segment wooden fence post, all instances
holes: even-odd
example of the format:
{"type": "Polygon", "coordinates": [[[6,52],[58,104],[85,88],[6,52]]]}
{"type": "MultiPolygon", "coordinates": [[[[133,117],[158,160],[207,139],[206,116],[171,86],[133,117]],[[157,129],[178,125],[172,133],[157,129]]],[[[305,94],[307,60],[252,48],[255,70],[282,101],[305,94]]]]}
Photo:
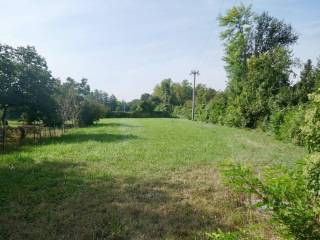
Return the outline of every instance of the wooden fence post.
{"type": "Polygon", "coordinates": [[[42,138],[42,128],[40,122],[39,124],[39,142],[41,142],[42,138]]]}
{"type": "Polygon", "coordinates": [[[34,120],[33,127],[33,139],[35,145],[36,139],[36,127],[35,122],[34,120]]]}
{"type": "Polygon", "coordinates": [[[2,128],[1,137],[2,152],[5,153],[5,127],[3,124],[2,128]]]}
{"type": "Polygon", "coordinates": [[[7,121],[6,119],[7,115],[6,117],[7,113],[8,105],[4,105],[3,112],[1,120],[2,126],[2,150],[4,154],[5,150],[5,143],[6,131],[6,127],[7,121]]]}

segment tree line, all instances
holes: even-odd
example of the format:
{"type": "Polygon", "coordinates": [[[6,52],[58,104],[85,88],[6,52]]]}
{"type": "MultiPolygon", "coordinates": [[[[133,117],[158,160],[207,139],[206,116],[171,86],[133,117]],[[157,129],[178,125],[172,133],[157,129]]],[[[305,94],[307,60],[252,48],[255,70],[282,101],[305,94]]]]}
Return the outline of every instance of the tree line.
{"type": "MultiPolygon", "coordinates": [[[[222,29],[221,38],[223,42],[225,67],[228,80],[226,89],[222,91],[217,91],[202,84],[196,85],[196,120],[235,127],[248,128],[260,128],[265,131],[273,132],[277,138],[287,141],[292,141],[297,144],[308,146],[310,151],[320,150],[320,109],[319,105],[320,83],[320,61],[314,65],[310,59],[303,63],[294,57],[292,47],[298,41],[298,36],[291,25],[264,12],[259,14],[252,11],[251,6],[240,5],[232,8],[218,19],[222,29]],[[296,74],[294,69],[301,69],[300,74],[296,74]]],[[[173,117],[191,118],[192,96],[192,84],[186,80],[176,84],[170,79],[165,79],[160,84],[156,85],[152,94],[143,94],[140,98],[129,103],[132,111],[149,112],[155,111],[168,112],[173,117]]]]}
{"type": "Polygon", "coordinates": [[[88,79],[83,78],[79,82],[69,77],[63,82],[59,79],[54,77],[48,68],[45,58],[38,54],[35,48],[30,46],[16,48],[6,45],[0,44],[0,104],[2,120],[2,125],[5,125],[8,117],[22,120],[29,124],[36,122],[40,122],[47,126],[58,126],[62,127],[67,123],[76,126],[86,126],[92,124],[101,117],[104,117],[107,111],[114,111],[122,109],[123,103],[118,100],[114,95],[109,95],[105,92],[97,90],[92,91],[88,83],[88,79]]]}

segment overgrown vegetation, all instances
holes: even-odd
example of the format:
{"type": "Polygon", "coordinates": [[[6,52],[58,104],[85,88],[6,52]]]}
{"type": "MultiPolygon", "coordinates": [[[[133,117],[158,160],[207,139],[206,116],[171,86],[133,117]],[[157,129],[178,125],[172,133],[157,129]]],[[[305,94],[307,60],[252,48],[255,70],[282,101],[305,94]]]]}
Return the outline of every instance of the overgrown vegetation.
{"type": "Polygon", "coordinates": [[[282,228],[278,229],[283,236],[296,239],[307,240],[314,240],[320,238],[320,201],[319,197],[320,181],[320,154],[314,154],[301,163],[289,169],[285,167],[273,166],[263,170],[260,169],[258,177],[254,168],[236,163],[225,167],[224,172],[228,184],[232,186],[237,192],[246,193],[249,200],[254,203],[254,206],[259,208],[263,211],[267,211],[271,212],[273,220],[282,224],[282,228]]]}

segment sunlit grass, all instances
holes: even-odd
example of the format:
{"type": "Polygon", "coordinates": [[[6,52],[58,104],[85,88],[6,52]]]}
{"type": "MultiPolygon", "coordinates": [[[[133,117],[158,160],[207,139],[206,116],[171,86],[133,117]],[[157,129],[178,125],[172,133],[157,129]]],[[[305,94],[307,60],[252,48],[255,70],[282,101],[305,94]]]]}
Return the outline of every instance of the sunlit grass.
{"type": "MultiPolygon", "coordinates": [[[[302,158],[305,152],[302,148],[276,141],[270,136],[254,131],[242,130],[183,120],[169,119],[111,119],[101,121],[99,125],[89,128],[71,130],[64,136],[46,140],[41,144],[34,146],[30,144],[24,145],[20,150],[0,156],[0,236],[4,239],[188,239],[203,238],[204,232],[219,229],[232,230],[250,223],[263,223],[261,216],[249,214],[238,197],[226,189],[221,184],[215,167],[218,163],[227,159],[250,162],[258,166],[276,163],[291,164],[302,158]]],[[[269,227],[262,224],[264,231],[269,227]]]]}

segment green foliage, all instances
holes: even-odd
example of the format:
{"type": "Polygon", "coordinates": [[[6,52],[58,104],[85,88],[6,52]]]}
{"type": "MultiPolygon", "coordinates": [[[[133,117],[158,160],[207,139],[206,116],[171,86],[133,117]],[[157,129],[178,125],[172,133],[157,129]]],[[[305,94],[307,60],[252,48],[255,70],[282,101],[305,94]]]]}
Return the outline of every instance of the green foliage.
{"type": "Polygon", "coordinates": [[[227,103],[227,99],[226,94],[222,92],[218,92],[215,96],[215,97],[211,99],[211,100],[206,107],[206,111],[208,112],[208,118],[209,122],[216,124],[223,124],[224,122],[225,115],[227,103]]]}
{"type": "Polygon", "coordinates": [[[290,169],[282,167],[272,168],[268,168],[263,171],[257,176],[253,168],[236,163],[229,164],[224,166],[224,173],[227,183],[231,185],[235,190],[253,195],[257,202],[255,204],[256,207],[263,207],[270,212],[274,220],[282,224],[283,228],[281,232],[296,239],[307,240],[320,239],[320,206],[319,189],[320,185],[319,176],[320,176],[319,169],[320,155],[315,155],[308,159],[307,158],[304,170],[301,164],[290,169]]]}
{"type": "Polygon", "coordinates": [[[295,144],[302,145],[304,144],[304,138],[302,133],[301,128],[304,124],[305,112],[305,106],[298,106],[296,107],[289,108],[279,112],[275,112],[270,118],[270,123],[268,128],[274,133],[277,139],[295,143],[295,144]]]}
{"type": "Polygon", "coordinates": [[[60,121],[57,114],[57,105],[53,95],[56,90],[57,82],[51,75],[51,74],[47,67],[47,64],[44,58],[38,54],[35,48],[30,46],[24,47],[13,48],[9,46],[0,45],[0,78],[1,82],[0,97],[0,107],[8,106],[13,111],[17,113],[24,114],[26,122],[31,122],[41,120],[48,125],[56,124],[60,121]]]}
{"type": "Polygon", "coordinates": [[[239,103],[240,101],[239,95],[238,97],[235,97],[232,103],[228,100],[228,105],[226,109],[226,113],[224,122],[225,122],[226,125],[231,126],[238,127],[242,127],[246,126],[246,120],[243,113],[239,103]]]}
{"type": "Polygon", "coordinates": [[[94,124],[94,122],[98,121],[99,119],[104,117],[106,113],[106,109],[104,105],[101,104],[94,101],[86,100],[81,106],[79,114],[79,125],[82,126],[88,126],[94,124]]]}
{"type": "Polygon", "coordinates": [[[241,5],[233,7],[223,16],[219,17],[219,23],[224,29],[220,36],[224,40],[226,69],[228,76],[228,106],[226,110],[226,123],[232,126],[241,127],[256,127],[259,121],[269,115],[272,110],[278,109],[288,104],[289,90],[289,76],[291,73],[291,67],[293,63],[291,53],[289,47],[297,41],[297,36],[293,33],[292,26],[270,16],[266,12],[259,15],[252,12],[250,6],[241,5]]]}
{"type": "Polygon", "coordinates": [[[311,101],[310,105],[306,111],[305,118],[305,122],[301,129],[304,138],[304,142],[310,152],[316,151],[320,151],[320,88],[318,91],[314,93],[309,95],[310,101],[311,101]]]}
{"type": "Polygon", "coordinates": [[[316,71],[313,67],[310,58],[305,65],[304,63],[304,67],[300,74],[300,81],[295,84],[294,87],[294,97],[297,104],[302,103],[306,103],[309,99],[308,100],[308,95],[316,90],[316,71]]]}
{"type": "Polygon", "coordinates": [[[171,105],[176,101],[174,94],[172,94],[173,90],[173,84],[171,79],[164,79],[160,84],[155,87],[153,95],[160,98],[164,106],[171,105]]]}
{"type": "Polygon", "coordinates": [[[220,229],[219,231],[207,234],[208,240],[237,240],[241,239],[241,235],[243,234],[236,232],[222,232],[220,229]]]}
{"type": "Polygon", "coordinates": [[[223,231],[219,229],[218,231],[211,233],[206,233],[208,240],[262,240],[263,238],[254,235],[249,233],[250,232],[245,229],[241,229],[237,231],[229,232],[223,232],[223,231]]]}
{"type": "Polygon", "coordinates": [[[295,34],[291,25],[286,23],[282,20],[277,19],[271,16],[266,12],[261,13],[263,14],[256,14],[255,18],[255,22],[256,26],[254,28],[254,33],[252,37],[253,39],[251,42],[254,55],[257,56],[263,53],[269,52],[278,47],[285,48],[295,43],[298,39],[296,32],[295,34]]]}
{"type": "Polygon", "coordinates": [[[225,49],[225,53],[224,60],[226,63],[226,69],[228,76],[229,80],[228,84],[228,88],[232,97],[241,93],[242,89],[242,83],[245,78],[247,69],[247,59],[249,56],[249,44],[253,18],[253,13],[251,10],[251,6],[248,7],[242,4],[239,6],[235,6],[229,9],[225,15],[219,17],[219,22],[220,26],[226,28],[221,34],[221,39],[224,40],[225,49]]]}
{"type": "Polygon", "coordinates": [[[192,102],[190,101],[188,102],[183,106],[177,106],[175,107],[173,112],[172,114],[174,117],[187,119],[191,120],[192,116],[191,117],[192,111],[192,106],[191,108],[192,102]]]}
{"type": "Polygon", "coordinates": [[[308,189],[312,192],[312,194],[318,198],[320,197],[320,154],[313,154],[308,157],[306,166],[304,172],[305,170],[304,174],[306,178],[307,184],[308,189]]]}

